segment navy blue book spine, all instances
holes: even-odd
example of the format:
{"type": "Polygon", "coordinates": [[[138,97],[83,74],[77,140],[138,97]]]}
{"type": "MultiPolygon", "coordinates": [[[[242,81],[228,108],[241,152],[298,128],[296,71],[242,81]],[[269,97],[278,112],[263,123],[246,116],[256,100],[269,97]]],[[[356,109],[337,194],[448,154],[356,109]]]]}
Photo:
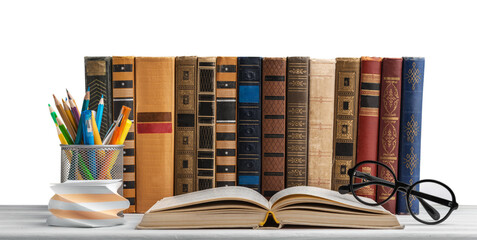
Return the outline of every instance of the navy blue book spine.
{"type": "MultiPolygon", "coordinates": [[[[413,57],[403,57],[402,90],[402,95],[400,131],[399,156],[398,165],[398,180],[411,185],[419,180],[420,176],[421,145],[422,117],[423,87],[425,59],[413,57]]],[[[397,214],[409,214],[407,207],[405,193],[398,192],[397,201],[397,214]]],[[[417,215],[419,212],[419,203],[417,198],[410,196],[410,210],[417,215]]]]}
{"type": "Polygon", "coordinates": [[[237,165],[238,185],[248,187],[260,192],[261,158],[261,65],[262,59],[259,57],[239,57],[238,62],[238,146],[237,165]]]}

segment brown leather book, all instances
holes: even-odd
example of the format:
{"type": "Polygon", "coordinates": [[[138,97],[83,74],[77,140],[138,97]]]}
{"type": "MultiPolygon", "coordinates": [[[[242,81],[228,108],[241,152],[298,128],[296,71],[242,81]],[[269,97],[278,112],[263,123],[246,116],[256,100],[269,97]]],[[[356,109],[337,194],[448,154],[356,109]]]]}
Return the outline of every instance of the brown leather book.
{"type": "Polygon", "coordinates": [[[285,135],[286,123],[285,119],[286,109],[286,58],[263,58],[262,63],[262,189],[261,187],[262,195],[268,199],[277,192],[285,188],[285,149],[286,144],[285,135]]]}
{"type": "Polygon", "coordinates": [[[216,57],[198,57],[198,81],[197,102],[198,106],[197,129],[197,157],[198,161],[197,168],[197,190],[202,190],[214,187],[215,183],[215,132],[216,86],[215,73],[216,75],[216,57]]]}
{"type": "Polygon", "coordinates": [[[216,100],[216,173],[215,187],[228,186],[236,186],[237,154],[237,70],[237,57],[217,57],[216,62],[217,66],[216,81],[217,79],[216,100]]]}
{"type": "Polygon", "coordinates": [[[309,112],[308,166],[308,185],[322,188],[331,189],[331,184],[333,152],[333,131],[334,109],[335,83],[335,59],[310,59],[309,112]]]}
{"type": "MultiPolygon", "coordinates": [[[[379,114],[379,102],[382,58],[376,57],[362,57],[361,60],[360,87],[359,99],[358,122],[356,163],[369,160],[372,161],[377,161],[378,149],[379,114]]],[[[357,192],[358,195],[370,198],[374,200],[376,199],[376,185],[362,187],[357,192]]],[[[373,176],[376,176],[376,165],[366,165],[358,168],[359,171],[368,173],[373,176]]]]}
{"type": "Polygon", "coordinates": [[[137,213],[144,213],[154,204],[159,200],[173,195],[174,169],[174,134],[173,130],[174,116],[174,77],[175,73],[174,68],[174,57],[136,57],[136,64],[136,168],[136,192],[137,196],[136,209],[137,213]]]}
{"type": "MultiPolygon", "coordinates": [[[[390,167],[398,177],[398,165],[399,147],[400,125],[401,101],[402,73],[402,58],[384,58],[382,64],[382,77],[381,94],[379,139],[378,148],[378,161],[390,167]]],[[[378,187],[377,190],[377,201],[379,202],[387,199],[392,192],[390,188],[378,187]]],[[[381,206],[394,214],[396,213],[396,195],[381,206]]],[[[385,179],[389,181],[393,181],[393,177],[389,175],[386,171],[378,171],[378,177],[385,179]]]]}
{"type": "Polygon", "coordinates": [[[185,193],[196,191],[196,173],[197,169],[196,164],[197,160],[196,151],[196,123],[197,106],[196,102],[197,76],[197,57],[176,57],[175,64],[175,79],[176,83],[175,90],[175,153],[174,157],[175,167],[174,195],[179,195],[185,193]]]}
{"type": "Polygon", "coordinates": [[[333,144],[334,148],[332,186],[332,190],[338,190],[339,186],[349,184],[348,170],[354,166],[356,161],[357,120],[359,82],[360,76],[360,58],[336,58],[335,105],[335,114],[334,129],[333,144]]]}
{"type": "Polygon", "coordinates": [[[286,168],[287,172],[286,179],[286,187],[301,186],[306,186],[307,182],[308,132],[308,109],[309,77],[309,57],[288,57],[287,62],[287,103],[286,122],[287,126],[286,133],[286,141],[287,145],[286,156],[286,168]]]}
{"type": "Polygon", "coordinates": [[[112,56],[112,68],[113,106],[113,119],[117,119],[123,105],[131,108],[131,112],[129,118],[133,123],[128,133],[124,143],[123,166],[123,196],[130,201],[130,207],[123,212],[128,213],[134,213],[136,210],[135,206],[136,198],[135,161],[135,103],[134,99],[135,91],[134,85],[135,79],[135,74],[134,67],[135,57],[128,57],[112,56]]]}

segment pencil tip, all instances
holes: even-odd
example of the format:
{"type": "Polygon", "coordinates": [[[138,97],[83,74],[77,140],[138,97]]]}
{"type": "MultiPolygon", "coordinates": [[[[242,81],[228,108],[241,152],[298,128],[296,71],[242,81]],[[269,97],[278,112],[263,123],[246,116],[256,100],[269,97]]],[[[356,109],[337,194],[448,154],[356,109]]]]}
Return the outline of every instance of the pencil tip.
{"type": "Polygon", "coordinates": [[[90,87],[88,87],[87,89],[88,93],[90,91],[90,87]]]}
{"type": "Polygon", "coordinates": [[[49,107],[52,107],[50,106],[52,105],[48,104],[49,107]]]}

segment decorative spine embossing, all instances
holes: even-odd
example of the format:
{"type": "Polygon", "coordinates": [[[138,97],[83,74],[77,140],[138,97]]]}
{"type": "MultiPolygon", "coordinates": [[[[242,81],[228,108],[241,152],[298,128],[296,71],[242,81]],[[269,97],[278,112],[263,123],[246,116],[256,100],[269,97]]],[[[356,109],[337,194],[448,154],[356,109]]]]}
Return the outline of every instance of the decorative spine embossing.
{"type": "MultiPolygon", "coordinates": [[[[90,96],[89,109],[93,110],[97,110],[98,103],[102,95],[104,98],[104,104],[101,128],[100,133],[101,138],[103,138],[113,121],[112,92],[112,88],[111,61],[111,57],[84,57],[85,67],[85,87],[86,89],[90,88],[90,96]]],[[[81,105],[80,108],[81,111],[81,105]]]]}
{"type": "MultiPolygon", "coordinates": [[[[398,169],[399,140],[400,124],[401,95],[402,77],[402,58],[384,58],[382,64],[382,76],[380,102],[380,119],[378,153],[378,161],[388,166],[397,175],[399,174],[398,169]]],[[[392,188],[377,186],[377,201],[380,202],[388,198],[391,193],[392,195],[392,188]]],[[[382,206],[389,211],[394,214],[396,213],[396,196],[393,196],[385,203],[382,206]]],[[[390,172],[383,169],[377,173],[380,178],[393,182],[394,180],[393,176],[388,174],[390,172]]]]}
{"type": "Polygon", "coordinates": [[[136,57],[135,65],[136,81],[136,93],[135,97],[136,103],[136,184],[136,211],[139,213],[145,213],[154,204],[160,199],[172,196],[174,192],[174,130],[173,125],[175,121],[174,109],[175,101],[175,80],[175,57],[136,57]]]}
{"type": "MultiPolygon", "coordinates": [[[[409,184],[419,181],[420,176],[421,142],[422,120],[423,83],[424,79],[424,73],[425,59],[414,57],[404,57],[402,71],[402,95],[401,110],[400,133],[398,169],[399,173],[399,181],[409,184]]],[[[398,192],[397,201],[397,208],[396,212],[399,214],[409,214],[406,204],[405,194],[398,192]]],[[[415,215],[419,213],[419,201],[414,197],[410,203],[410,209],[415,215]]]]}
{"type": "MultiPolygon", "coordinates": [[[[381,72],[382,58],[374,57],[362,57],[361,60],[360,86],[359,99],[357,143],[356,164],[366,160],[377,161],[378,151],[379,116],[379,103],[381,76],[381,72]]],[[[356,194],[375,200],[376,198],[376,185],[364,187],[358,190],[356,194]]],[[[376,165],[366,165],[358,168],[359,171],[368,173],[373,176],[376,176],[376,165]]]]}
{"type": "Polygon", "coordinates": [[[331,189],[332,164],[333,150],[333,130],[334,108],[335,84],[335,67],[336,63],[335,59],[330,60],[312,59],[310,61],[309,113],[309,128],[308,151],[308,185],[322,188],[331,189]]]}
{"type": "Polygon", "coordinates": [[[123,169],[123,196],[130,201],[130,207],[123,212],[128,213],[135,213],[135,207],[136,193],[135,184],[135,115],[135,103],[134,99],[135,91],[134,85],[135,77],[134,65],[135,59],[134,57],[120,57],[114,56],[112,59],[112,75],[113,95],[112,93],[113,101],[113,119],[117,119],[123,105],[130,107],[131,111],[129,118],[133,123],[124,142],[123,169]]]}
{"type": "Polygon", "coordinates": [[[286,178],[286,187],[303,186],[307,186],[308,144],[308,121],[309,69],[309,57],[288,57],[287,62],[287,103],[286,122],[287,126],[286,133],[286,167],[287,171],[286,178]]]}
{"type": "Polygon", "coordinates": [[[216,178],[215,185],[216,187],[227,186],[236,186],[237,144],[237,90],[236,86],[237,76],[237,57],[217,57],[217,69],[216,78],[217,82],[216,97],[216,166],[216,178]]]}
{"type": "Polygon", "coordinates": [[[285,185],[285,153],[286,139],[285,141],[286,127],[285,117],[286,111],[286,58],[264,58],[262,64],[262,155],[262,193],[267,199],[280,190],[284,189],[285,185]],[[266,116],[272,116],[271,118],[266,116]]]}
{"type": "Polygon", "coordinates": [[[360,66],[360,58],[336,58],[335,107],[335,116],[333,142],[334,151],[333,162],[332,190],[337,190],[341,185],[345,185],[349,183],[348,169],[354,166],[356,158],[357,113],[360,66]]]}
{"type": "Polygon", "coordinates": [[[175,113],[176,117],[175,126],[175,169],[174,194],[178,195],[195,191],[196,187],[197,156],[196,155],[196,122],[197,106],[196,101],[197,77],[197,57],[176,57],[176,64],[175,79],[176,83],[175,94],[175,113]]]}
{"type": "Polygon", "coordinates": [[[216,72],[216,57],[198,57],[197,103],[198,107],[197,122],[197,190],[202,190],[215,187],[215,148],[216,98],[216,82],[215,78],[216,72]]]}
{"type": "Polygon", "coordinates": [[[238,62],[238,148],[237,165],[238,185],[248,187],[260,192],[261,158],[261,61],[261,57],[239,57],[238,62]]]}

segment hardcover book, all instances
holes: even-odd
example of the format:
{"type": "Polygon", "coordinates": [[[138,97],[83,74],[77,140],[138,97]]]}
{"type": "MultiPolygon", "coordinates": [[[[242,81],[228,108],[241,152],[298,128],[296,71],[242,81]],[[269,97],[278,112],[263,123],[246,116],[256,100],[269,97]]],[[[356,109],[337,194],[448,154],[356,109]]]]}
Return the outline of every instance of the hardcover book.
{"type": "Polygon", "coordinates": [[[113,99],[113,103],[112,107],[113,111],[113,119],[117,119],[123,106],[131,107],[131,114],[129,114],[129,119],[133,123],[128,133],[124,142],[123,157],[123,196],[130,201],[130,207],[123,212],[128,213],[135,213],[136,192],[135,167],[135,100],[134,102],[135,91],[134,83],[135,77],[135,73],[134,69],[135,65],[135,57],[128,57],[112,56],[112,83],[113,91],[112,95],[113,99]]]}
{"type": "Polygon", "coordinates": [[[334,109],[335,83],[335,71],[336,59],[310,59],[310,66],[309,105],[309,118],[308,159],[308,186],[313,186],[327,189],[331,189],[332,164],[333,156],[333,131],[334,109]]]}
{"type": "Polygon", "coordinates": [[[216,187],[229,186],[236,186],[237,152],[237,57],[217,57],[217,72],[216,76],[217,80],[217,87],[216,94],[217,99],[216,104],[217,106],[216,115],[216,182],[215,183],[216,187]]]}
{"type": "Polygon", "coordinates": [[[339,186],[349,184],[349,177],[347,174],[348,170],[354,166],[356,161],[357,119],[358,98],[360,69],[360,58],[336,58],[336,65],[335,110],[334,135],[333,139],[334,143],[333,169],[332,184],[332,189],[337,190],[339,186]]]}
{"type": "Polygon", "coordinates": [[[285,188],[285,161],[286,139],[285,141],[286,127],[285,117],[286,111],[286,58],[263,58],[262,65],[262,146],[262,195],[268,199],[277,192],[285,188]]]}
{"type": "MultiPolygon", "coordinates": [[[[359,203],[351,194],[342,195],[334,191],[320,188],[304,186],[294,187],[285,189],[273,195],[269,201],[257,192],[248,188],[237,186],[231,186],[205,190],[162,199],[149,209],[136,229],[189,229],[208,228],[260,228],[266,226],[266,228],[281,228],[285,226],[359,228],[402,228],[396,217],[380,206],[369,206],[359,203]]],[[[363,198],[364,201],[374,202],[370,199],[363,198]]]]}
{"type": "Polygon", "coordinates": [[[102,140],[111,125],[113,121],[112,92],[112,86],[111,61],[111,57],[84,57],[85,67],[85,86],[86,90],[90,87],[90,96],[89,109],[92,110],[97,111],[98,103],[102,96],[104,97],[104,105],[102,119],[102,123],[100,129],[100,136],[102,140]]]}
{"type": "MultiPolygon", "coordinates": [[[[377,161],[378,151],[379,114],[379,108],[381,73],[382,58],[374,57],[362,57],[361,60],[360,86],[359,99],[357,143],[356,163],[369,160],[372,161],[377,161]]],[[[376,185],[371,185],[362,188],[357,191],[358,195],[370,198],[374,200],[376,199],[376,185]]],[[[373,176],[377,175],[376,165],[366,165],[358,168],[358,171],[367,173],[373,176]]]]}
{"type": "MultiPolygon", "coordinates": [[[[378,148],[378,161],[386,165],[398,175],[399,134],[400,132],[400,121],[402,72],[402,58],[384,58],[382,62],[382,71],[380,115],[379,141],[378,148]]],[[[377,201],[380,202],[386,200],[392,192],[390,188],[379,186],[377,189],[377,201]]],[[[385,203],[382,206],[389,211],[394,214],[396,213],[396,194],[385,203]]],[[[378,172],[378,177],[393,182],[394,178],[388,174],[388,171],[383,170],[378,172]]]]}
{"type": "Polygon", "coordinates": [[[175,80],[176,84],[175,91],[175,140],[174,167],[175,171],[174,192],[175,195],[196,191],[196,175],[197,171],[196,140],[196,122],[197,106],[196,102],[197,82],[197,57],[176,57],[175,68],[175,80]]]}
{"type": "Polygon", "coordinates": [[[202,190],[214,187],[215,181],[215,126],[216,120],[215,116],[216,112],[216,82],[215,78],[216,70],[216,57],[198,57],[198,81],[197,102],[198,106],[197,129],[197,182],[197,190],[202,190]]]}
{"type": "Polygon", "coordinates": [[[237,165],[238,185],[248,187],[260,192],[261,158],[261,63],[262,61],[260,57],[239,57],[238,60],[238,148],[237,165]]]}
{"type": "Polygon", "coordinates": [[[308,104],[309,82],[309,57],[288,57],[287,62],[287,103],[286,122],[287,126],[286,131],[286,187],[301,186],[306,186],[307,182],[308,148],[308,104]]]}
{"type": "MultiPolygon", "coordinates": [[[[400,134],[399,156],[398,165],[398,180],[408,184],[412,184],[418,181],[420,176],[421,142],[422,120],[423,83],[424,79],[424,73],[425,59],[416,57],[404,57],[402,71],[402,96],[401,111],[400,134]]],[[[399,214],[408,214],[406,203],[405,194],[398,192],[397,201],[397,208],[396,212],[399,214]]],[[[419,212],[419,201],[415,198],[411,200],[411,211],[417,215],[419,212]]]]}
{"type": "Polygon", "coordinates": [[[172,196],[174,191],[174,132],[173,125],[175,117],[173,113],[175,104],[174,91],[174,85],[175,66],[174,57],[136,57],[136,156],[136,192],[137,196],[136,203],[136,212],[143,213],[149,209],[157,200],[166,197],[172,196]]]}

